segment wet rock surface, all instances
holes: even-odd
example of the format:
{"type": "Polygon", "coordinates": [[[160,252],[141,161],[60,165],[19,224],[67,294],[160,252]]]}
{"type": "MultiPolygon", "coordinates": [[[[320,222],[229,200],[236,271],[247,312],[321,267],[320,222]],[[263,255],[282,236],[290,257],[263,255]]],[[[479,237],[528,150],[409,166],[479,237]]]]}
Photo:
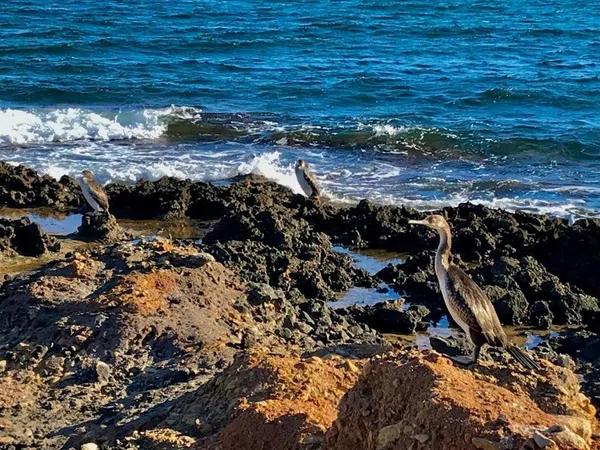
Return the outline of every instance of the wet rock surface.
{"type": "Polygon", "coordinates": [[[112,214],[100,211],[102,212],[89,212],[83,215],[81,224],[78,229],[78,234],[82,239],[103,242],[117,242],[131,237],[131,235],[119,226],[115,218],[112,214]]]}
{"type": "Polygon", "coordinates": [[[0,218],[0,254],[9,255],[16,254],[26,256],[39,256],[47,252],[57,252],[60,248],[60,243],[54,238],[44,233],[37,224],[31,222],[28,218],[24,218],[13,220],[0,218]]]}
{"type": "Polygon", "coordinates": [[[357,305],[347,308],[345,312],[355,319],[357,322],[364,323],[376,330],[383,333],[389,333],[410,334],[416,331],[422,331],[426,329],[428,325],[427,317],[429,316],[429,311],[425,306],[419,305],[405,305],[402,300],[391,300],[371,306],[359,306],[357,305]]]}

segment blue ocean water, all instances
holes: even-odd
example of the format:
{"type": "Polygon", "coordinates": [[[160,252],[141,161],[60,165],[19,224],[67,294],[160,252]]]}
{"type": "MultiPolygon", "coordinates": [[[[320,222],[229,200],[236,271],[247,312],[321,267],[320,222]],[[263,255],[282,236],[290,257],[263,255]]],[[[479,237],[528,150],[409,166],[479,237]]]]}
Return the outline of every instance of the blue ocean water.
{"type": "Polygon", "coordinates": [[[426,208],[469,200],[499,206],[560,214],[597,215],[600,211],[600,3],[581,0],[511,0],[305,1],[181,1],[5,0],[0,5],[0,159],[28,164],[56,176],[92,167],[104,181],[173,175],[213,180],[240,172],[257,171],[295,188],[290,164],[300,156],[308,159],[330,195],[349,199],[365,197],[426,208]]]}

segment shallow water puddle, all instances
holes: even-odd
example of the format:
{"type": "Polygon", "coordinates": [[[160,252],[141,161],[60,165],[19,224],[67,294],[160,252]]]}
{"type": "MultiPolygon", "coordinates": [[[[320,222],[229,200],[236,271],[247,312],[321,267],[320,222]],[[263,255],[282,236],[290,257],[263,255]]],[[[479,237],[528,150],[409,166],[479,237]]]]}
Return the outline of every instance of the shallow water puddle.
{"type": "Polygon", "coordinates": [[[78,228],[81,224],[82,216],[81,214],[75,214],[67,215],[61,218],[57,217],[47,216],[46,217],[35,214],[30,214],[28,216],[32,222],[38,223],[45,233],[57,235],[68,235],[77,232],[78,228]]]}
{"type": "Polygon", "coordinates": [[[342,246],[333,246],[333,250],[339,253],[346,254],[352,257],[356,266],[365,270],[372,275],[377,273],[389,264],[397,265],[398,264],[403,264],[407,258],[406,254],[384,250],[370,249],[352,249],[342,246]]]}
{"type": "MultiPolygon", "coordinates": [[[[356,287],[352,288],[345,293],[336,301],[329,302],[328,305],[333,309],[345,308],[353,305],[368,306],[391,300],[398,300],[403,297],[386,283],[382,283],[378,288],[368,288],[356,287]]],[[[403,264],[406,260],[408,255],[382,250],[360,249],[352,249],[341,246],[333,246],[334,250],[340,253],[351,255],[356,266],[361,268],[374,275],[389,264],[403,264]]],[[[462,330],[450,326],[450,320],[446,314],[437,321],[431,321],[426,331],[422,331],[411,334],[385,334],[390,341],[402,341],[416,344],[419,349],[431,349],[430,338],[435,336],[446,339],[450,339],[461,336],[462,330]]],[[[558,336],[560,330],[525,329],[521,327],[504,326],[505,330],[510,339],[516,344],[532,350],[550,338],[558,336]]],[[[403,310],[407,310],[411,303],[404,301],[403,310]]]]}
{"type": "Polygon", "coordinates": [[[174,220],[161,220],[117,219],[120,226],[126,229],[132,230],[135,234],[139,234],[145,236],[156,236],[169,237],[175,239],[196,239],[203,238],[214,221],[209,222],[184,218],[174,220]]]}
{"type": "Polygon", "coordinates": [[[81,222],[82,214],[72,214],[58,213],[53,210],[39,208],[34,210],[26,209],[0,209],[0,218],[17,219],[24,217],[28,217],[33,222],[38,224],[45,233],[56,235],[68,235],[76,232],[81,222]]]}
{"type": "Polygon", "coordinates": [[[397,300],[401,298],[399,294],[388,286],[383,284],[378,288],[373,288],[353,287],[340,297],[340,299],[335,301],[329,302],[328,305],[333,309],[337,309],[346,308],[353,305],[368,306],[390,300],[397,300]]]}
{"type": "MultiPolygon", "coordinates": [[[[421,350],[431,350],[432,348],[430,341],[430,337],[437,337],[449,340],[463,338],[463,331],[455,327],[451,327],[448,316],[444,315],[438,322],[431,322],[426,331],[422,331],[411,334],[385,334],[386,338],[391,342],[399,341],[408,344],[414,344],[421,350]]],[[[503,326],[504,330],[511,341],[517,345],[532,350],[552,338],[559,336],[562,327],[556,327],[555,329],[547,330],[508,326],[503,326]]]]}
{"type": "MultiPolygon", "coordinates": [[[[381,283],[379,287],[375,288],[354,287],[345,292],[338,300],[327,303],[331,308],[336,309],[345,308],[354,305],[369,306],[389,300],[397,300],[402,297],[390,286],[385,283],[381,283]]],[[[368,250],[364,249],[356,250],[341,246],[333,246],[334,251],[351,256],[356,266],[365,270],[372,276],[389,264],[402,264],[405,260],[404,255],[395,252],[391,252],[383,250],[368,250]]],[[[408,308],[407,303],[403,307],[408,308]]]]}
{"type": "Polygon", "coordinates": [[[461,331],[455,328],[450,327],[448,316],[444,315],[438,322],[431,322],[431,323],[425,332],[417,332],[415,335],[415,343],[419,349],[431,349],[430,337],[438,337],[447,339],[460,336],[461,331]]]}
{"type": "MultiPolygon", "coordinates": [[[[214,221],[204,221],[182,218],[183,219],[171,220],[129,219],[116,219],[120,226],[131,231],[135,234],[144,235],[160,235],[177,239],[197,239],[203,237],[214,221]]],[[[17,219],[26,217],[40,226],[43,231],[49,234],[63,236],[76,233],[82,221],[82,214],[73,214],[59,213],[51,209],[46,208],[22,209],[0,208],[0,218],[17,219]]]]}
{"type": "Polygon", "coordinates": [[[525,341],[523,345],[527,348],[531,350],[537,347],[547,341],[560,335],[560,331],[556,330],[530,330],[532,331],[527,333],[525,341]]]}

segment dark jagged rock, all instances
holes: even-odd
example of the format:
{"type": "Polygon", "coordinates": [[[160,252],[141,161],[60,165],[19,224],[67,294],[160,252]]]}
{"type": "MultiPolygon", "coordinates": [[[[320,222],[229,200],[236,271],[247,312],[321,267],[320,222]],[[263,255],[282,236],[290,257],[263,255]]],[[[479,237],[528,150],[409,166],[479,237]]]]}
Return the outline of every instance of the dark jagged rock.
{"type": "Polygon", "coordinates": [[[433,349],[439,352],[452,357],[462,355],[467,355],[471,354],[473,347],[467,340],[466,336],[461,333],[459,337],[455,336],[446,337],[436,336],[431,336],[429,339],[430,344],[433,349]]]}
{"type": "Polygon", "coordinates": [[[346,309],[345,313],[354,318],[357,322],[366,324],[371,328],[384,333],[412,333],[418,330],[425,330],[428,324],[424,320],[429,314],[429,310],[425,307],[421,305],[411,305],[406,308],[403,301],[390,300],[370,306],[361,306],[355,305],[346,309]]]}
{"type": "Polygon", "coordinates": [[[0,254],[19,254],[25,256],[40,256],[48,251],[55,252],[60,250],[60,245],[56,239],[43,233],[38,224],[32,222],[27,218],[23,218],[15,220],[0,218],[0,254]]]}
{"type": "Polygon", "coordinates": [[[87,240],[92,240],[106,242],[115,242],[123,239],[128,236],[126,232],[124,232],[118,224],[114,216],[108,213],[102,212],[91,212],[83,215],[81,224],[78,230],[79,236],[87,240]]]}
{"type": "Polygon", "coordinates": [[[74,210],[83,204],[83,197],[79,188],[74,180],[64,175],[59,181],[47,175],[41,176],[34,170],[20,165],[14,166],[0,161],[0,206],[17,208],[32,207],[51,207],[60,211],[74,210]]]}
{"type": "Polygon", "coordinates": [[[387,206],[378,206],[366,200],[362,200],[356,206],[339,209],[336,215],[323,216],[317,226],[323,231],[330,235],[334,241],[356,247],[369,247],[408,252],[415,250],[421,246],[424,240],[434,241],[433,237],[426,236],[425,232],[417,227],[409,226],[408,219],[416,217],[417,212],[403,207],[387,206]]]}
{"type": "Polygon", "coordinates": [[[271,302],[276,300],[282,297],[281,293],[276,292],[270,285],[263,283],[251,283],[249,286],[248,300],[251,304],[255,305],[259,305],[267,302],[271,302]]]}
{"type": "Polygon", "coordinates": [[[437,319],[446,313],[440,289],[433,268],[433,254],[430,252],[424,252],[410,257],[404,264],[393,265],[389,265],[382,269],[376,276],[392,286],[397,291],[403,294],[412,303],[421,304],[426,306],[432,311],[432,317],[437,319]]]}
{"type": "Polygon", "coordinates": [[[577,372],[583,376],[583,381],[582,386],[584,391],[592,400],[596,405],[600,405],[600,337],[598,334],[583,330],[575,331],[571,330],[560,333],[558,336],[552,338],[547,342],[554,351],[571,356],[576,363],[577,372]]]}
{"type": "Polygon", "coordinates": [[[182,180],[171,177],[163,177],[155,181],[140,181],[134,185],[109,184],[106,188],[111,204],[111,211],[116,217],[137,218],[169,218],[188,217],[201,220],[215,220],[227,215],[228,211],[251,209],[269,209],[274,206],[294,209],[300,205],[302,197],[294,195],[289,189],[257,176],[238,177],[237,182],[217,187],[207,183],[182,180]]]}
{"type": "Polygon", "coordinates": [[[545,230],[539,241],[532,250],[532,254],[547,267],[549,271],[563,280],[577,286],[590,295],[600,298],[600,277],[597,276],[600,265],[600,219],[578,220],[573,226],[568,226],[562,221],[557,221],[553,230],[545,230]]]}
{"type": "MultiPolygon", "coordinates": [[[[556,324],[580,324],[600,311],[600,305],[598,299],[585,294],[579,288],[561,282],[559,278],[548,272],[544,266],[530,256],[519,259],[506,256],[501,256],[496,259],[487,259],[484,263],[474,267],[456,258],[455,262],[464,268],[483,289],[493,303],[502,323],[509,325],[526,324],[543,325],[549,321],[556,324]],[[547,313],[540,309],[532,310],[532,305],[540,301],[546,302],[548,309],[547,313]]],[[[431,252],[425,251],[408,259],[404,265],[389,266],[381,270],[377,276],[408,296],[411,302],[423,304],[431,308],[437,303],[441,308],[441,296],[433,268],[433,257],[431,252]]]]}
{"type": "MultiPolygon", "coordinates": [[[[548,302],[549,307],[554,317],[554,324],[580,324],[586,314],[597,312],[600,308],[597,299],[585,294],[579,289],[566,283],[562,283],[559,278],[547,271],[545,267],[533,258],[529,256],[518,260],[504,257],[494,261],[492,264],[480,267],[477,271],[477,277],[482,283],[486,280],[498,281],[501,287],[510,291],[515,285],[530,302],[541,300],[548,302]]],[[[513,309],[518,308],[519,317],[525,317],[521,312],[523,305],[515,303],[513,309]]]]}
{"type": "Polygon", "coordinates": [[[554,319],[554,315],[550,309],[550,307],[546,301],[540,301],[535,302],[530,308],[529,313],[529,322],[534,326],[538,328],[546,329],[550,328],[552,324],[554,319]]]}
{"type": "Polygon", "coordinates": [[[188,180],[180,180],[170,177],[164,177],[156,181],[141,181],[132,186],[127,186],[119,184],[110,184],[105,187],[110,200],[111,212],[118,217],[145,219],[152,218],[168,218],[185,217],[189,206],[192,182],[188,180]]]}
{"type": "Polygon", "coordinates": [[[250,280],[289,290],[296,288],[306,297],[327,299],[333,297],[335,293],[348,289],[354,285],[372,286],[376,283],[365,271],[355,268],[350,257],[333,251],[331,244],[326,235],[314,231],[305,220],[295,218],[283,210],[275,209],[268,211],[260,209],[252,209],[244,212],[233,211],[220,221],[205,237],[203,242],[209,245],[209,251],[222,263],[235,266],[250,280]]]}
{"type": "Polygon", "coordinates": [[[492,302],[500,320],[503,324],[512,325],[522,324],[526,320],[529,307],[529,303],[524,295],[515,282],[509,284],[506,288],[495,285],[483,285],[484,291],[492,302]]]}
{"type": "Polygon", "coordinates": [[[190,218],[202,220],[214,220],[220,218],[225,214],[227,206],[225,202],[221,197],[221,192],[218,188],[206,183],[195,182],[189,189],[190,198],[186,213],[190,218]]]}
{"type": "MultiPolygon", "coordinates": [[[[336,264],[336,257],[329,257],[320,275],[312,277],[313,268],[303,269],[297,260],[291,261],[286,253],[293,252],[307,257],[314,254],[318,245],[328,245],[311,238],[323,232],[334,242],[363,247],[371,247],[412,253],[412,258],[403,266],[385,269],[378,275],[409,296],[411,302],[424,304],[435,313],[444,309],[433,270],[432,257],[438,239],[435,233],[422,227],[409,226],[407,220],[425,215],[409,208],[377,205],[365,200],[351,207],[339,207],[327,202],[313,202],[259,176],[249,175],[220,186],[165,177],[155,182],[142,181],[131,187],[115,184],[107,186],[114,214],[118,217],[154,218],[187,216],[192,218],[221,221],[213,233],[215,250],[224,260],[240,265],[255,281],[268,283],[274,280],[276,287],[297,287],[308,295],[325,295],[332,292],[328,285],[342,290],[349,286],[346,268],[338,274],[328,268],[336,264]],[[280,230],[277,220],[289,228],[285,220],[305,224],[292,233],[280,230]],[[290,236],[295,233],[301,240],[308,236],[306,244],[289,243],[290,236]],[[290,269],[297,277],[288,283],[285,279],[290,269]],[[248,255],[256,253],[255,263],[248,255]],[[227,237],[228,233],[237,233],[237,237],[227,237]],[[219,228],[222,236],[216,238],[219,228]]],[[[599,279],[596,274],[600,259],[600,220],[582,220],[570,227],[564,220],[524,213],[514,213],[466,203],[438,211],[450,220],[453,233],[453,250],[458,263],[486,290],[494,302],[502,321],[507,324],[548,323],[548,314],[539,322],[537,302],[546,302],[556,324],[586,324],[595,327],[600,291],[599,279]]],[[[65,177],[58,182],[48,177],[41,177],[29,169],[1,164],[0,169],[0,203],[16,206],[53,205],[59,209],[80,206],[80,193],[73,180],[65,177]]]]}

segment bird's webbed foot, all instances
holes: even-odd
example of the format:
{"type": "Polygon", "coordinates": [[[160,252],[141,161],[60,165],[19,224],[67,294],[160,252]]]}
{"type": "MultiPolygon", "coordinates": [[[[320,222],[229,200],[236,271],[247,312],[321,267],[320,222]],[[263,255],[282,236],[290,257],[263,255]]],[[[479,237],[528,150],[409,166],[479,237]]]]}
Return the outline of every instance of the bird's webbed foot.
{"type": "Polygon", "coordinates": [[[475,366],[476,365],[476,361],[471,357],[466,355],[459,355],[461,356],[457,356],[449,357],[452,361],[463,367],[467,368],[471,368],[475,366]]]}
{"type": "Polygon", "coordinates": [[[471,357],[465,355],[461,356],[450,357],[451,360],[462,366],[467,368],[471,368],[476,366],[480,356],[481,346],[475,346],[473,350],[471,357]]]}

